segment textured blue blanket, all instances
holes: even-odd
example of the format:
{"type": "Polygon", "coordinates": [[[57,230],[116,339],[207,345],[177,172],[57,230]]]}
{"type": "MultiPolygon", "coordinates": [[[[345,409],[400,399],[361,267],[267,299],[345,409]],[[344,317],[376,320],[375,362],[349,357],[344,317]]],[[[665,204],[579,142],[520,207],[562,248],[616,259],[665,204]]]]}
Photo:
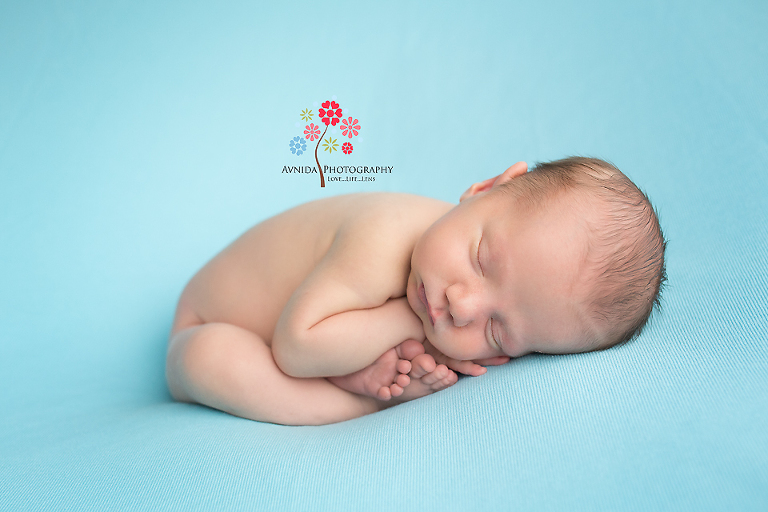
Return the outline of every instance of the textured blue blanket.
{"type": "Polygon", "coordinates": [[[768,207],[768,2],[634,2],[545,0],[540,2],[383,2],[367,6],[357,2],[2,2],[0,16],[0,510],[17,510],[755,510],[768,510],[768,207]],[[164,381],[165,345],[176,300],[187,279],[211,256],[257,221],[309,199],[364,190],[409,191],[455,202],[470,183],[499,173],[519,159],[533,163],[574,154],[600,157],[614,162],[652,198],[669,242],[664,310],[636,342],[596,354],[525,357],[429,397],[349,422],[321,427],[286,427],[247,421],[198,406],[171,402],[164,381]],[[300,116],[333,98],[344,107],[343,120],[318,148],[295,141],[309,123],[300,116]],[[327,164],[324,189],[312,168],[327,164]]]}

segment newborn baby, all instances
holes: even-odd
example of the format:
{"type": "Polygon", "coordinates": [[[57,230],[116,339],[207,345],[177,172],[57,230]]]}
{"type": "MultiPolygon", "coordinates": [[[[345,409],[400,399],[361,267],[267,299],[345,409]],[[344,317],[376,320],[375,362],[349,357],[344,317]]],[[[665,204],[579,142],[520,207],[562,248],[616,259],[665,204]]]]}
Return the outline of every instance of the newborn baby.
{"type": "Polygon", "coordinates": [[[174,399],[202,404],[245,418],[283,424],[326,424],[350,419],[452,386],[460,373],[479,377],[488,365],[498,365],[531,352],[562,354],[604,349],[636,337],[648,320],[665,279],[665,241],[653,209],[646,196],[616,168],[601,160],[575,157],[537,165],[530,173],[521,161],[499,175],[471,186],[456,205],[409,194],[371,193],[336,196],[300,205],[254,226],[204,266],[183,290],[173,324],[167,359],[167,381],[174,399]]]}

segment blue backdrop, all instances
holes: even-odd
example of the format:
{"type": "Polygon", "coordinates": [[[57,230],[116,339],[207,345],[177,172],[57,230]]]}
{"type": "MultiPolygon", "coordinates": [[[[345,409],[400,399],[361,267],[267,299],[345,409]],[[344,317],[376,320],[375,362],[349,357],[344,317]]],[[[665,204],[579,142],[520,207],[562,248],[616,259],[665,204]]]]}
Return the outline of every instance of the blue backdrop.
{"type": "Polygon", "coordinates": [[[517,2],[289,2],[42,2],[9,0],[0,8],[0,510],[286,509],[749,510],[768,510],[767,208],[768,106],[768,2],[613,2],[609,0],[517,2]],[[172,403],[164,383],[165,345],[178,294],[197,268],[257,221],[309,199],[364,190],[405,191],[453,201],[473,182],[498,174],[519,159],[531,163],[572,155],[598,156],[616,164],[652,198],[670,244],[664,310],[637,342],[598,354],[526,357],[432,396],[354,421],[322,427],[285,427],[248,421],[198,406],[172,403]],[[282,173],[285,166],[311,166],[314,154],[292,155],[288,143],[304,129],[300,113],[334,97],[361,126],[352,154],[318,152],[323,165],[391,166],[393,171],[368,182],[333,182],[321,190],[318,175],[282,173]]]}

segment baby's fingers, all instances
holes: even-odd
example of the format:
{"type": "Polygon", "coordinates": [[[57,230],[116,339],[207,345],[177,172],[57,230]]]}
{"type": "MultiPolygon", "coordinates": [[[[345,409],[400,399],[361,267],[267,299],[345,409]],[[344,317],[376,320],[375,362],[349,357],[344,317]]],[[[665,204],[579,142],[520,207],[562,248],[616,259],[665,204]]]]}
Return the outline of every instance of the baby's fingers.
{"type": "Polygon", "coordinates": [[[486,368],[470,360],[458,360],[446,357],[444,361],[442,361],[446,366],[455,371],[466,375],[475,376],[483,375],[487,370],[486,368]]]}
{"type": "Polygon", "coordinates": [[[496,356],[494,357],[474,360],[478,365],[487,366],[494,366],[501,365],[505,364],[510,361],[511,358],[508,356],[496,356]]]}

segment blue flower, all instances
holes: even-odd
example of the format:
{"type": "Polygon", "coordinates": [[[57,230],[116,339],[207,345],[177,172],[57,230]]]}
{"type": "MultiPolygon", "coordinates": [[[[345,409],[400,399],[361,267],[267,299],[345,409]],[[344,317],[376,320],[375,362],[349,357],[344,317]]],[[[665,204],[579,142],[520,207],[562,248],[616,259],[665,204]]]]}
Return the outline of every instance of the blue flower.
{"type": "Polygon", "coordinates": [[[306,150],[306,141],[302,137],[298,136],[293,138],[290,142],[290,149],[293,154],[299,155],[303,154],[306,150]]]}

